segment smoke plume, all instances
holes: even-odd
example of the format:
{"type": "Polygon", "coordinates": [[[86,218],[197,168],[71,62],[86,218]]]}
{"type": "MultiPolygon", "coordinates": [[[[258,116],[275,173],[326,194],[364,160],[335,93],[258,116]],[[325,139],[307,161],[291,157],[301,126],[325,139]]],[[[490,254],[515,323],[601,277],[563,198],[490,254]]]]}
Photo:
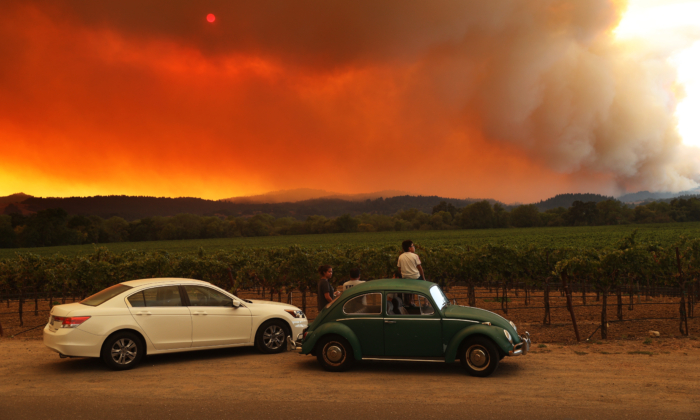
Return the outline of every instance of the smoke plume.
{"type": "Polygon", "coordinates": [[[37,0],[7,2],[0,32],[0,59],[11,64],[0,70],[1,132],[17,140],[9,156],[65,182],[80,178],[85,192],[122,185],[136,192],[142,175],[174,195],[231,196],[284,188],[307,187],[347,192],[400,189],[415,193],[489,197],[525,201],[568,190],[610,194],[639,189],[680,191],[698,186],[698,154],[682,145],[675,128],[675,73],[664,50],[617,42],[613,34],[625,5],[613,0],[467,1],[442,0],[264,1],[149,1],[37,0]],[[58,138],[62,146],[53,156],[82,156],[90,170],[100,170],[101,184],[91,184],[80,170],[29,153],[38,142],[51,151],[58,138]],[[169,183],[176,172],[184,178],[177,191],[169,183]],[[215,24],[205,22],[207,12],[217,15],[215,24]],[[130,181],[122,174],[130,170],[140,174],[130,181]],[[101,159],[93,168],[90,159],[101,159]]]}

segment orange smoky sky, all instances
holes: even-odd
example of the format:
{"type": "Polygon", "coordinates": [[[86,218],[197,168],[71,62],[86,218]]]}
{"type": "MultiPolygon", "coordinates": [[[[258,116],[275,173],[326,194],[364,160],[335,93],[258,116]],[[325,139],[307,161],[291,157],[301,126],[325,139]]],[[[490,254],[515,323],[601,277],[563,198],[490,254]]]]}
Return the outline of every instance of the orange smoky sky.
{"type": "Polygon", "coordinates": [[[616,45],[612,36],[625,4],[600,0],[562,1],[408,1],[178,1],[6,0],[0,6],[0,196],[22,191],[37,196],[109,195],[193,196],[214,199],[292,188],[317,188],[349,194],[390,189],[425,195],[494,198],[508,202],[529,202],[565,192],[617,193],[641,189],[675,191],[696,187],[698,157],[684,149],[675,130],[674,72],[661,57],[640,58],[616,45]]]}

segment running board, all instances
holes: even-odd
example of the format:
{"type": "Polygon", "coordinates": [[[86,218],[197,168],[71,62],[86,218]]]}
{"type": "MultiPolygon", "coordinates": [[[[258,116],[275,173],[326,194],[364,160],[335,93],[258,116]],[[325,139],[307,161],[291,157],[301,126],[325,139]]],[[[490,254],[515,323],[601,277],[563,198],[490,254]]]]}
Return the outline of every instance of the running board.
{"type": "Polygon", "coordinates": [[[439,362],[444,363],[445,361],[444,359],[430,358],[395,358],[373,357],[364,357],[360,360],[384,361],[388,361],[411,362],[439,362]]]}

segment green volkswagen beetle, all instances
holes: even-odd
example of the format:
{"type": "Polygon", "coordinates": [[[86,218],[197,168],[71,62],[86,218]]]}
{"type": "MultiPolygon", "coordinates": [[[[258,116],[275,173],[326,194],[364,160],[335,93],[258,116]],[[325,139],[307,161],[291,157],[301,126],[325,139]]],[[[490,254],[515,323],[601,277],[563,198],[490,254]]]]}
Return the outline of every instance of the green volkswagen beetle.
{"type": "Polygon", "coordinates": [[[321,311],[315,320],[297,341],[289,338],[289,348],[295,348],[301,344],[301,354],[314,354],[324,369],[331,371],[343,371],[349,369],[356,360],[430,360],[451,363],[458,359],[470,375],[484,377],[494,372],[503,357],[527,354],[531,344],[529,333],[518,334],[515,324],[490,311],[451,304],[438,285],[427,281],[402,279],[387,279],[370,281],[357,285],[347,291],[321,311]]]}

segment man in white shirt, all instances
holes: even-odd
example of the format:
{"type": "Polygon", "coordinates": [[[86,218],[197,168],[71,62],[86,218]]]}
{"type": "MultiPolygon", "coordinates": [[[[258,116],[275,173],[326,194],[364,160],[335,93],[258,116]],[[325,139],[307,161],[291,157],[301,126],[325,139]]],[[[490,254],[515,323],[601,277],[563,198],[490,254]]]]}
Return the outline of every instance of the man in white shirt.
{"type": "Polygon", "coordinates": [[[399,257],[397,266],[400,268],[402,278],[407,279],[418,279],[425,280],[424,274],[419,256],[415,252],[415,246],[411,240],[407,240],[402,243],[402,247],[404,251],[399,257]]]}
{"type": "Polygon", "coordinates": [[[350,274],[351,279],[343,284],[343,292],[354,286],[358,284],[364,283],[364,281],[359,280],[360,276],[360,269],[358,268],[354,268],[352,269],[351,269],[349,274],[350,274]]]}

